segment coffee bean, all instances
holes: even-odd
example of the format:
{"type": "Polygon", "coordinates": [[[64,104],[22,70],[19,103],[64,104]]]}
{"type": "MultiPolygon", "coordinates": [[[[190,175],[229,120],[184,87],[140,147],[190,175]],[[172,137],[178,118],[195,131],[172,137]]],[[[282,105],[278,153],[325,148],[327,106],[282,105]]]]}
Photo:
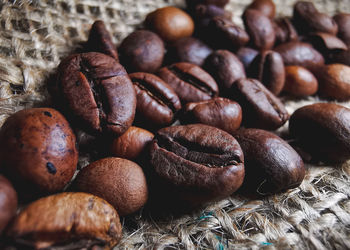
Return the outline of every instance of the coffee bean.
{"type": "Polygon", "coordinates": [[[300,146],[315,158],[321,160],[332,163],[337,163],[345,161],[350,158],[350,109],[334,103],[319,103],[305,106],[295,111],[290,119],[289,126],[290,134],[300,142],[300,146]]]}
{"type": "Polygon", "coordinates": [[[191,36],[194,30],[194,23],[191,17],[185,12],[178,8],[171,6],[160,8],[148,14],[145,21],[147,26],[161,37],[164,41],[168,42],[175,41],[181,38],[191,36]]]}
{"type": "Polygon", "coordinates": [[[86,44],[86,48],[87,52],[99,52],[108,55],[112,57],[117,61],[119,61],[118,54],[117,49],[116,51],[116,46],[113,44],[111,36],[105,26],[104,22],[100,20],[94,22],[91,28],[88,40],[86,44]]]}
{"type": "Polygon", "coordinates": [[[314,48],[318,50],[324,57],[324,58],[328,59],[329,54],[335,53],[338,51],[345,51],[348,49],[346,45],[340,39],[333,35],[326,33],[316,32],[318,33],[313,33],[309,36],[307,37],[308,41],[312,44],[314,48]]]}
{"type": "Polygon", "coordinates": [[[312,2],[299,1],[295,4],[293,14],[293,21],[297,29],[301,34],[305,34],[313,32],[322,32],[331,34],[336,35],[338,30],[338,27],[335,21],[329,16],[327,14],[321,13],[316,9],[312,2]]]}
{"type": "Polygon", "coordinates": [[[195,32],[201,34],[199,35],[204,35],[206,34],[206,30],[208,26],[211,19],[218,16],[231,20],[232,18],[232,13],[222,8],[215,5],[208,5],[200,4],[195,6],[195,8],[192,13],[196,26],[195,32]]]}
{"type": "Polygon", "coordinates": [[[203,67],[213,76],[219,86],[220,90],[224,92],[225,91],[230,88],[233,83],[237,80],[246,77],[246,76],[243,64],[240,61],[234,54],[229,51],[225,50],[218,50],[214,52],[209,56],[208,56],[203,67]]]}
{"type": "Polygon", "coordinates": [[[329,64],[331,65],[326,65],[320,68],[316,76],[319,82],[319,95],[324,98],[333,99],[340,101],[345,101],[350,100],[350,67],[345,65],[339,64],[329,64]]]}
{"type": "Polygon", "coordinates": [[[218,97],[207,101],[188,103],[184,108],[184,113],[180,120],[184,123],[200,123],[208,125],[219,128],[231,134],[239,128],[242,120],[242,110],[239,104],[231,100],[224,98],[218,97]]]}
{"type": "Polygon", "coordinates": [[[137,110],[136,115],[137,121],[143,123],[147,127],[156,127],[170,125],[174,120],[175,115],[177,111],[181,109],[181,104],[179,98],[173,89],[165,82],[161,79],[155,75],[147,73],[138,72],[129,75],[134,85],[136,91],[137,99],[137,110]]]}
{"type": "Polygon", "coordinates": [[[274,2],[271,0],[254,0],[251,4],[247,6],[247,9],[252,9],[260,11],[263,14],[271,19],[273,19],[275,16],[275,7],[276,9],[274,2]]]}
{"type": "Polygon", "coordinates": [[[254,79],[242,79],[235,82],[232,86],[230,90],[230,95],[231,99],[238,102],[242,108],[243,112],[243,125],[247,127],[267,129],[268,130],[274,130],[280,127],[288,120],[289,116],[287,111],[284,106],[279,99],[275,96],[262,84],[258,81],[254,79]]]}
{"type": "Polygon", "coordinates": [[[193,64],[187,63],[177,63],[163,68],[158,71],[158,75],[167,83],[172,87],[180,99],[183,104],[190,102],[195,102],[199,101],[208,100],[218,95],[218,87],[215,81],[209,74],[199,67],[193,64]]]}
{"type": "Polygon", "coordinates": [[[125,132],[131,125],[134,118],[136,106],[136,96],[134,88],[124,68],[112,58],[100,53],[92,52],[72,55],[62,61],[59,67],[58,88],[62,93],[64,101],[68,106],[68,108],[75,118],[79,120],[79,124],[88,131],[94,133],[111,133],[115,135],[119,135],[125,132]]]}
{"type": "Polygon", "coordinates": [[[344,43],[348,46],[350,46],[350,29],[349,31],[350,23],[350,14],[348,13],[339,13],[333,17],[333,20],[337,23],[338,27],[338,31],[337,36],[341,39],[342,39],[344,43]]]}
{"type": "Polygon", "coordinates": [[[266,50],[270,49],[274,46],[275,40],[275,33],[273,25],[271,20],[259,11],[252,9],[248,9],[244,12],[243,17],[244,25],[250,37],[251,44],[256,48],[260,50],[266,50]]]}
{"type": "Polygon", "coordinates": [[[305,68],[298,66],[286,66],[285,69],[286,75],[286,79],[283,91],[291,95],[298,97],[303,97],[313,95],[317,92],[318,88],[318,82],[314,75],[309,71],[305,68]]]}
{"type": "Polygon", "coordinates": [[[283,18],[279,18],[274,21],[274,25],[276,37],[275,45],[279,45],[280,44],[298,40],[298,36],[297,32],[294,27],[289,18],[285,18],[281,17],[283,18]]]}
{"type": "Polygon", "coordinates": [[[200,4],[209,5],[214,5],[222,8],[230,1],[228,0],[186,0],[186,4],[189,9],[193,9],[195,7],[200,4]]]}
{"type": "Polygon", "coordinates": [[[129,73],[134,72],[148,72],[152,73],[161,67],[165,53],[164,44],[158,35],[153,32],[145,30],[138,30],[133,32],[124,39],[121,44],[119,48],[121,58],[121,62],[126,68],[129,73]]]}
{"type": "Polygon", "coordinates": [[[298,154],[292,147],[279,137],[269,132],[258,129],[239,129],[235,135],[235,136],[240,144],[244,153],[246,174],[245,177],[244,182],[240,190],[244,192],[250,192],[257,193],[261,195],[267,195],[285,191],[292,188],[298,187],[304,179],[305,173],[304,163],[298,154]]]}
{"type": "Polygon", "coordinates": [[[15,243],[19,244],[19,249],[47,249],[52,247],[52,249],[90,249],[91,246],[96,245],[111,249],[120,241],[122,234],[122,229],[118,214],[114,208],[104,200],[96,196],[84,193],[59,193],[61,194],[52,195],[38,200],[30,204],[23,209],[15,219],[6,233],[15,243]]]}
{"type": "Polygon", "coordinates": [[[244,172],[243,154],[239,145],[235,139],[228,133],[214,127],[198,124],[192,125],[176,126],[164,128],[158,131],[154,139],[150,149],[151,165],[156,177],[164,181],[165,185],[160,188],[170,188],[173,200],[176,197],[182,200],[181,205],[186,205],[197,206],[209,201],[221,199],[230,195],[238,189],[243,182],[244,172]]]}
{"type": "Polygon", "coordinates": [[[248,70],[251,64],[255,58],[259,53],[257,50],[247,47],[242,47],[244,48],[240,48],[236,53],[236,55],[243,64],[246,72],[248,70]]]}
{"type": "Polygon", "coordinates": [[[283,60],[279,53],[273,51],[265,50],[258,55],[251,64],[249,76],[253,78],[257,79],[265,85],[267,89],[269,89],[274,95],[278,95],[282,90],[284,86],[285,80],[285,72],[283,60]]]}
{"type": "Polygon", "coordinates": [[[11,183],[7,180],[4,176],[0,175],[0,228],[0,235],[2,235],[3,230],[4,230],[12,218],[15,216],[17,207],[17,194],[11,183]]]}

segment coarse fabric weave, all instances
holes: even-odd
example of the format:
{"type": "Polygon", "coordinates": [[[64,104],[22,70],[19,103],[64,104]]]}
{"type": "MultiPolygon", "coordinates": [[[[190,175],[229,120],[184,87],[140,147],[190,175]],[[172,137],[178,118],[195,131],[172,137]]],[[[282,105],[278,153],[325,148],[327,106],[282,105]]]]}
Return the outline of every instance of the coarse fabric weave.
{"type": "MultiPolygon", "coordinates": [[[[301,186],[285,193],[261,199],[252,199],[235,195],[219,202],[210,204],[202,210],[181,216],[158,220],[141,212],[122,221],[125,224],[123,238],[117,249],[289,249],[350,249],[350,164],[346,163],[340,166],[317,166],[307,165],[307,174],[301,186]]],[[[122,0],[116,1],[80,0],[10,1],[0,0],[0,127],[10,114],[24,108],[52,105],[46,86],[51,81],[50,75],[54,72],[61,59],[67,56],[85,41],[92,23],[98,19],[103,20],[117,44],[142,23],[146,14],[157,8],[169,5],[184,7],[184,2],[180,0],[122,0]]],[[[350,12],[350,0],[322,1],[313,1],[319,10],[332,15],[338,12],[350,12]]],[[[232,0],[226,8],[234,13],[233,19],[235,23],[242,25],[240,17],[244,8],[251,0],[232,0]]],[[[290,113],[301,106],[319,101],[316,96],[300,100],[283,100],[290,113]]],[[[291,15],[294,1],[276,1],[278,15],[291,15]]],[[[88,154],[82,154],[79,161],[80,168],[91,160],[88,154]]],[[[287,124],[277,132],[283,136],[287,130],[287,124]]],[[[78,139],[82,140],[84,134],[79,132],[78,139]]],[[[350,107],[350,102],[341,104],[350,107]]]]}

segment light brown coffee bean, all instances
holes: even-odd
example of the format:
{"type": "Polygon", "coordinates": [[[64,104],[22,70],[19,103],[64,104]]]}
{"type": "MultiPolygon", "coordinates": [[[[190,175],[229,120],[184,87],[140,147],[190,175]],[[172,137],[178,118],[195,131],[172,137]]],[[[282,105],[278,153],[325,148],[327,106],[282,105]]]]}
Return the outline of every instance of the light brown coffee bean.
{"type": "Polygon", "coordinates": [[[283,91],[291,95],[298,97],[302,97],[312,95],[316,93],[318,89],[318,82],[314,75],[309,71],[305,68],[298,66],[287,66],[285,67],[286,75],[286,79],[283,91]]]}

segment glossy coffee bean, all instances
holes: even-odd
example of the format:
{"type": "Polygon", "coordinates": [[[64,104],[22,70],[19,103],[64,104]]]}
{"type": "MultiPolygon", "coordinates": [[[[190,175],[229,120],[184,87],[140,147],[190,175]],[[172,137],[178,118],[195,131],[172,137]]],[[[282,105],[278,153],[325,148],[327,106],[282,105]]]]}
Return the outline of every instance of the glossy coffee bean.
{"type": "Polygon", "coordinates": [[[90,164],[81,170],[77,176],[74,185],[74,189],[84,192],[93,194],[102,198],[108,202],[117,210],[119,215],[123,216],[131,214],[139,210],[146,202],[148,198],[148,190],[145,176],[141,167],[133,162],[125,159],[114,157],[107,158],[101,159],[90,164]]]}
{"type": "Polygon", "coordinates": [[[244,12],[243,17],[244,25],[250,37],[250,43],[256,48],[260,50],[266,50],[270,49],[274,46],[275,40],[275,32],[273,24],[271,20],[266,16],[257,10],[252,9],[248,9],[244,12]]]}
{"type": "Polygon", "coordinates": [[[239,103],[242,108],[243,112],[243,125],[247,127],[256,128],[260,128],[270,130],[274,130],[280,127],[288,120],[289,116],[287,111],[284,106],[279,99],[275,96],[262,84],[258,81],[254,79],[242,79],[235,82],[232,86],[230,90],[230,95],[231,99],[239,103]]]}
{"type": "Polygon", "coordinates": [[[112,41],[111,35],[110,34],[106,28],[104,22],[100,20],[94,22],[92,26],[90,31],[88,40],[86,44],[86,48],[87,52],[99,52],[108,55],[112,57],[117,61],[119,61],[118,53],[116,49],[116,47],[112,41]]]}
{"type": "Polygon", "coordinates": [[[337,36],[341,39],[342,39],[344,43],[348,46],[350,46],[350,28],[349,30],[350,24],[350,14],[348,13],[339,13],[333,17],[333,20],[337,23],[338,27],[338,31],[337,36]]]}
{"type": "Polygon", "coordinates": [[[199,123],[208,125],[219,128],[231,134],[239,128],[242,120],[242,109],[238,103],[228,99],[219,97],[207,101],[188,103],[184,108],[183,115],[181,121],[186,124],[190,124],[199,123]]]}
{"type": "Polygon", "coordinates": [[[167,7],[160,8],[148,14],[145,21],[147,26],[161,37],[164,41],[168,42],[175,41],[181,38],[191,36],[194,30],[194,23],[191,17],[187,13],[176,7],[169,6],[167,7]]]}
{"type": "MultiPolygon", "coordinates": [[[[31,108],[33,109],[22,110],[14,114],[7,119],[0,131],[0,168],[13,183],[20,195],[26,198],[31,198],[40,195],[60,191],[66,186],[73,176],[78,162],[78,152],[76,148],[76,139],[74,134],[65,118],[56,110],[49,108],[31,108]]],[[[110,57],[106,56],[111,60],[115,60],[110,57]]]]}
{"type": "Polygon", "coordinates": [[[292,188],[298,187],[304,179],[305,173],[304,163],[301,158],[292,147],[279,137],[270,132],[258,129],[239,129],[235,135],[235,136],[240,144],[244,153],[246,174],[241,190],[244,192],[250,192],[257,193],[261,195],[267,195],[285,191],[292,188]]]}
{"type": "Polygon", "coordinates": [[[121,58],[121,62],[126,68],[129,73],[134,72],[154,72],[161,67],[165,53],[164,44],[162,40],[158,35],[153,32],[145,30],[138,30],[133,32],[124,39],[120,45],[119,50],[121,58]]]}
{"type": "Polygon", "coordinates": [[[240,48],[236,53],[236,55],[243,64],[246,71],[248,70],[252,62],[253,62],[255,58],[259,53],[257,50],[247,47],[242,47],[244,48],[240,48]]]}
{"type": "Polygon", "coordinates": [[[197,38],[191,37],[186,37],[178,40],[171,44],[170,45],[166,57],[168,62],[172,63],[179,62],[186,62],[194,64],[201,66],[205,60],[213,51],[210,47],[197,38]]]}
{"type": "Polygon", "coordinates": [[[281,17],[283,18],[279,18],[274,21],[275,35],[276,33],[276,39],[275,43],[276,45],[293,41],[297,41],[298,39],[298,34],[289,18],[281,17]]]}
{"type": "Polygon", "coordinates": [[[75,54],[70,56],[63,60],[59,66],[59,73],[57,85],[59,90],[62,94],[62,97],[69,110],[78,121],[80,126],[93,133],[110,133],[115,135],[119,135],[125,132],[131,125],[134,118],[136,106],[136,96],[134,88],[127,73],[123,67],[112,58],[101,53],[89,52],[91,53],[75,54]]]}
{"type": "Polygon", "coordinates": [[[285,80],[285,72],[283,60],[280,54],[276,52],[267,50],[260,53],[254,60],[251,65],[250,70],[250,77],[257,79],[265,85],[267,89],[269,89],[274,95],[278,95],[282,90],[284,86],[285,80]]]}
{"type": "Polygon", "coordinates": [[[324,59],[322,55],[309,44],[300,42],[288,42],[290,43],[285,43],[278,46],[274,49],[277,52],[282,56],[285,65],[293,65],[300,66],[304,67],[313,72],[317,70],[320,66],[324,65],[324,59]]]}
{"type": "Polygon", "coordinates": [[[271,19],[273,19],[275,16],[275,10],[276,8],[274,2],[271,0],[255,0],[249,5],[248,5],[247,9],[252,9],[260,11],[263,14],[271,19]]]}
{"type": "Polygon", "coordinates": [[[319,95],[325,98],[332,99],[340,101],[345,101],[350,100],[350,67],[342,64],[331,64],[329,65],[325,65],[324,67],[320,68],[317,74],[317,78],[319,82],[319,95]]]}
{"type": "Polygon", "coordinates": [[[152,74],[147,73],[137,72],[129,75],[136,91],[137,99],[136,119],[140,122],[145,124],[146,126],[151,125],[157,127],[169,125],[174,121],[175,114],[181,109],[180,99],[170,85],[169,85],[157,76],[152,74]]]}
{"type": "Polygon", "coordinates": [[[238,189],[243,182],[244,174],[243,152],[234,137],[219,129],[210,126],[198,124],[193,125],[177,126],[164,128],[158,131],[150,148],[151,166],[156,178],[164,182],[163,188],[171,189],[172,199],[176,197],[182,201],[178,204],[184,205],[197,206],[209,201],[215,200],[219,200],[230,195],[238,189]]]}
{"type": "Polygon", "coordinates": [[[108,203],[104,200],[94,195],[83,193],[70,193],[66,192],[46,197],[38,200],[25,207],[19,214],[11,225],[7,233],[8,237],[20,245],[18,249],[93,249],[94,245],[108,249],[112,249],[120,240],[122,236],[122,228],[117,211],[108,203]]]}
{"type": "Polygon", "coordinates": [[[196,6],[200,4],[209,5],[214,5],[222,8],[230,1],[228,0],[186,0],[186,4],[189,9],[193,9],[196,6]]]}
{"type": "Polygon", "coordinates": [[[213,52],[210,56],[208,56],[203,67],[213,76],[219,86],[220,90],[224,91],[230,88],[233,83],[237,80],[246,77],[246,76],[243,64],[240,61],[234,54],[227,50],[218,50],[213,52]]]}
{"type": "Polygon", "coordinates": [[[346,161],[350,158],[350,109],[334,103],[319,103],[305,106],[295,111],[290,119],[289,126],[290,134],[300,142],[300,146],[309,153],[316,159],[334,163],[346,161]]]}
{"type": "Polygon", "coordinates": [[[0,175],[0,235],[2,235],[3,230],[4,230],[12,218],[15,216],[17,208],[17,194],[11,183],[7,180],[4,176],[0,175]]]}
{"type": "Polygon", "coordinates": [[[161,68],[158,72],[159,77],[161,78],[172,87],[180,99],[183,104],[190,102],[195,102],[199,101],[208,100],[218,95],[218,87],[215,81],[208,73],[198,66],[193,64],[180,62],[166,67],[161,68]]]}
{"type": "Polygon", "coordinates": [[[324,56],[324,58],[328,59],[328,55],[339,51],[345,51],[348,49],[346,45],[338,38],[334,35],[333,35],[326,33],[316,32],[318,33],[312,33],[307,39],[313,46],[316,49],[324,56]]]}
{"type": "Polygon", "coordinates": [[[315,7],[312,2],[300,1],[295,4],[293,14],[293,21],[296,27],[301,34],[305,34],[313,32],[322,32],[331,34],[336,35],[338,30],[338,27],[335,21],[331,17],[324,13],[320,13],[315,7]]]}
{"type": "Polygon", "coordinates": [[[208,5],[200,4],[195,6],[195,8],[192,12],[193,17],[196,24],[196,28],[195,32],[201,34],[199,35],[204,35],[207,31],[206,29],[211,19],[215,17],[221,17],[232,20],[232,13],[222,8],[215,5],[208,5]]]}
{"type": "Polygon", "coordinates": [[[286,74],[286,78],[284,87],[283,91],[290,95],[298,97],[303,97],[313,95],[317,92],[318,88],[318,82],[314,75],[309,71],[305,68],[298,66],[286,66],[285,69],[286,74]]]}

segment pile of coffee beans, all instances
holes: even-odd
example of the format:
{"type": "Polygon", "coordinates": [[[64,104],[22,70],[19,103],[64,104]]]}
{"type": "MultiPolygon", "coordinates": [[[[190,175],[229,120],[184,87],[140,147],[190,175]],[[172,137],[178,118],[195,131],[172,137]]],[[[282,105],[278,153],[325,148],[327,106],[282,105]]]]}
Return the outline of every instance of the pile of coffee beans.
{"type": "Polygon", "coordinates": [[[289,114],[279,96],[298,98],[317,95],[324,100],[350,101],[350,14],[340,13],[333,17],[318,11],[312,3],[301,1],[295,4],[292,17],[275,17],[275,5],[272,0],[254,0],[242,14],[244,29],[232,22],[232,14],[224,9],[229,0],[187,0],[187,10],[171,7],[160,8],[147,15],[143,28],[132,33],[123,40],[117,50],[103,21],[97,21],[92,25],[88,39],[81,51],[64,58],[58,67],[56,79],[50,86],[55,108],[35,108],[19,111],[7,119],[0,132],[0,223],[1,247],[10,246],[39,249],[57,246],[61,249],[99,248],[111,248],[117,244],[123,234],[119,216],[129,216],[144,207],[165,207],[188,210],[199,208],[207,203],[225,198],[235,193],[264,196],[279,193],[299,186],[305,177],[304,161],[297,152],[302,152],[305,161],[333,163],[342,163],[350,158],[350,109],[334,103],[325,102],[305,106],[289,114]],[[98,159],[77,172],[79,150],[75,132],[81,130],[102,142],[98,159]],[[288,122],[292,146],[272,132],[288,122]],[[16,217],[18,199],[21,209],[16,217]]]}

